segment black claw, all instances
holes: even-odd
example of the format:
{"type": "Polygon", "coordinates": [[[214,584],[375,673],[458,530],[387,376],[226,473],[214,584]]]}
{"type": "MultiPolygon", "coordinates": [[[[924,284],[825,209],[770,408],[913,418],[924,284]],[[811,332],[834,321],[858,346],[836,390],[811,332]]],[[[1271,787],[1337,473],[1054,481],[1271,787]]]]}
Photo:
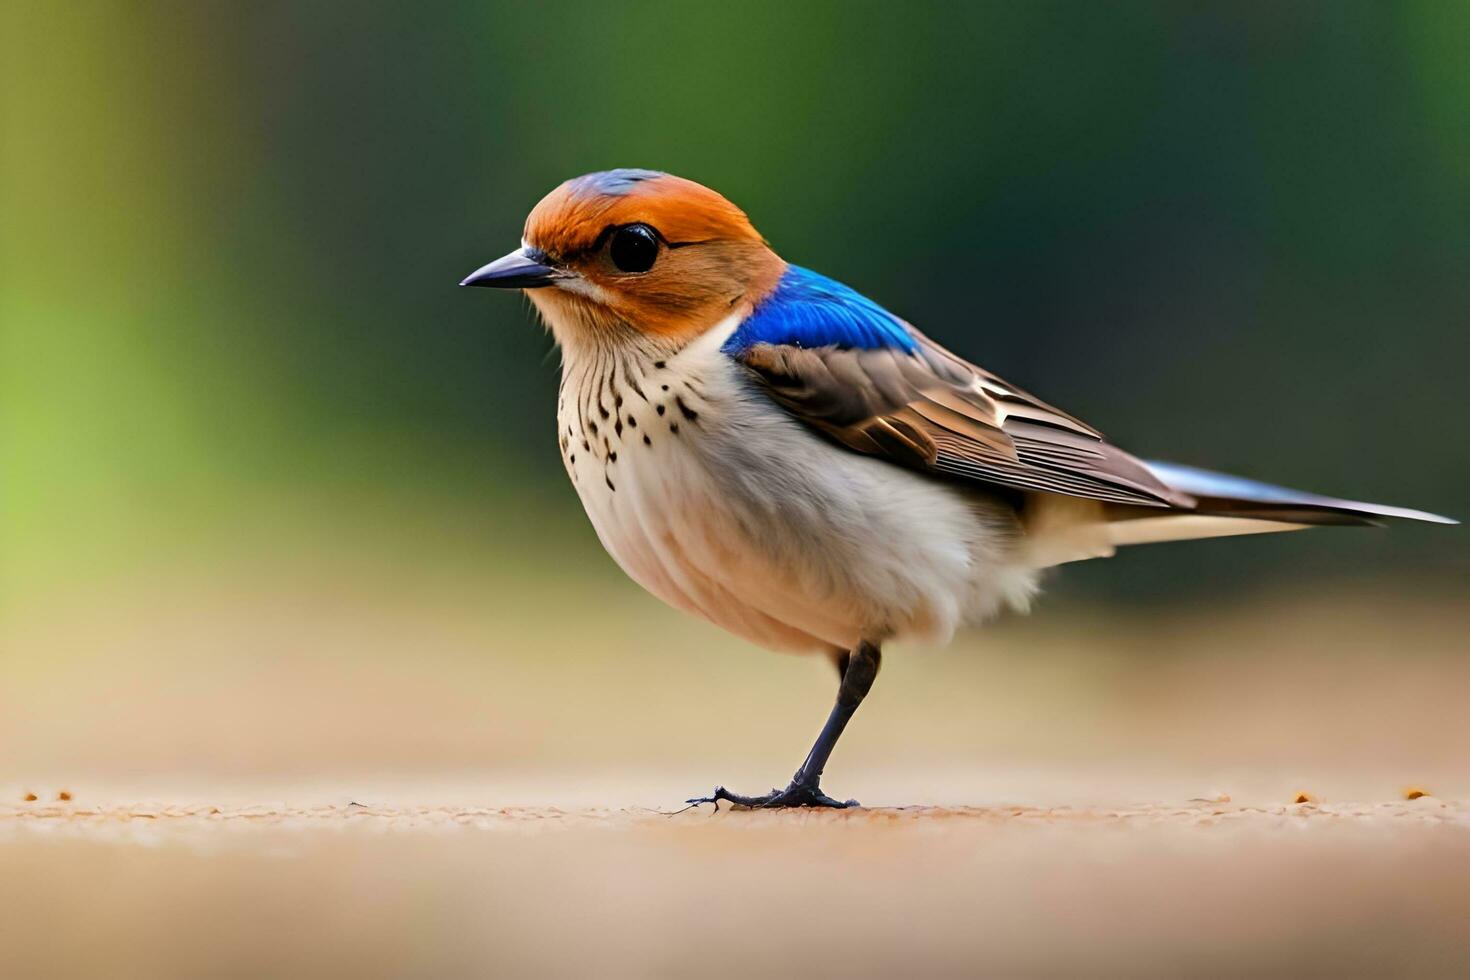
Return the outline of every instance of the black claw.
{"type": "Polygon", "coordinates": [[[733,807],[749,809],[768,809],[805,807],[842,809],[860,806],[856,800],[838,801],[824,794],[817,785],[794,781],[784,790],[772,789],[769,793],[759,796],[746,796],[732,793],[722,786],[717,787],[710,796],[685,801],[693,807],[707,802],[713,804],[715,813],[719,811],[719,802],[723,800],[731,803],[733,807]]]}
{"type": "Polygon", "coordinates": [[[712,804],[713,808],[712,813],[719,813],[719,803],[722,798],[728,797],[728,793],[723,786],[719,786],[714,790],[713,794],[707,797],[693,798],[686,800],[687,808],[696,808],[700,805],[707,803],[712,804]]]}

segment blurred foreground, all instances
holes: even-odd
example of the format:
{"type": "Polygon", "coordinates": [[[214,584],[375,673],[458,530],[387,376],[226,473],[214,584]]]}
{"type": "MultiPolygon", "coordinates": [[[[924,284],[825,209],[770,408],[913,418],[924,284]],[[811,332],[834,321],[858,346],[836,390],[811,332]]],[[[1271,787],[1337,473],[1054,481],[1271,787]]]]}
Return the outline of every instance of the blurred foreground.
{"type": "Polygon", "coordinates": [[[1039,615],[963,636],[948,650],[896,649],[828,772],[827,789],[873,808],[853,813],[662,812],[720,782],[752,792],[786,781],[829,706],[834,680],[826,663],[763,653],[660,606],[598,565],[538,567],[536,557],[458,566],[443,541],[422,541],[443,565],[373,540],[352,562],[305,550],[286,561],[216,560],[29,598],[2,625],[13,668],[0,695],[0,877],[0,939],[10,976],[741,975],[1454,975],[1470,953],[1462,925],[1470,911],[1470,659],[1463,656],[1470,610],[1451,593],[1391,594],[1341,583],[1314,594],[1106,612],[1062,594],[1044,601],[1039,615]]]}
{"type": "Polygon", "coordinates": [[[1199,803],[1101,810],[1011,808],[801,813],[583,813],[465,808],[147,808],[97,813],[46,806],[19,820],[0,809],[0,866],[12,884],[0,901],[9,975],[143,977],[260,976],[585,976],[608,977],[844,976],[1129,977],[1462,975],[1470,945],[1462,930],[1470,900],[1470,809],[1426,798],[1394,805],[1257,808],[1199,803]]]}

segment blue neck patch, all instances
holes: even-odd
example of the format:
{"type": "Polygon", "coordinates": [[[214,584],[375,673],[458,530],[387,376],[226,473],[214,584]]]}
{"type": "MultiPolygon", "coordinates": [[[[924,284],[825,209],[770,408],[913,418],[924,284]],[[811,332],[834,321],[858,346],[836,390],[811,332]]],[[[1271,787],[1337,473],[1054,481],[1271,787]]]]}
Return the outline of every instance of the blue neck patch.
{"type": "Polygon", "coordinates": [[[791,264],[771,295],[765,298],[722,345],[722,352],[735,356],[760,343],[810,348],[834,346],[861,349],[894,348],[912,352],[918,345],[903,324],[881,306],[845,285],[807,269],[791,264]]]}

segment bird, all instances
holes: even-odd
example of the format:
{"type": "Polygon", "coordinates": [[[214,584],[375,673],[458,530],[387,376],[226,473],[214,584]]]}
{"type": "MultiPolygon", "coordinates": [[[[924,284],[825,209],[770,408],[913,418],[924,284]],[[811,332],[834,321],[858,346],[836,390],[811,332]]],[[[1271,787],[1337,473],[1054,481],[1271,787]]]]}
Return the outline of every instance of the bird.
{"type": "Polygon", "coordinates": [[[845,284],[780,258],[737,205],[700,183],[656,170],[614,168],[560,183],[528,213],[519,248],[471,273],[459,285],[525,291],[562,353],[555,425],[564,466],[603,547],[629,577],[662,601],[770,650],[826,656],[839,672],[836,699],[815,742],[787,786],[751,796],[719,787],[687,804],[760,808],[856,806],[828,795],[820,783],[833,749],[878,675],[885,643],[944,643],[957,630],[1030,605],[1045,570],[1136,544],[1400,519],[1453,524],[1450,518],[1410,509],[1339,499],[1131,455],[1085,422],[945,349],[902,318],[845,284]]]}

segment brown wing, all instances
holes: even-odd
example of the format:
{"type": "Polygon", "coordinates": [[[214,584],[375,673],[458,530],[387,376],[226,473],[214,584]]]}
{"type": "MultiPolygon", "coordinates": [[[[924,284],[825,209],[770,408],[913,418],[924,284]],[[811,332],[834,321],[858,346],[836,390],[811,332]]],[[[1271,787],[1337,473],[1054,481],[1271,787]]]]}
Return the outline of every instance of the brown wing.
{"type": "Polygon", "coordinates": [[[889,348],[859,349],[834,346],[810,348],[764,343],[755,344],[738,355],[768,394],[792,415],[851,449],[913,468],[1030,491],[1041,491],[1117,503],[1161,507],[1192,507],[1193,498],[1164,484],[1138,460],[1110,444],[1093,428],[948,352],[914,330],[917,347],[913,352],[889,348]]]}

